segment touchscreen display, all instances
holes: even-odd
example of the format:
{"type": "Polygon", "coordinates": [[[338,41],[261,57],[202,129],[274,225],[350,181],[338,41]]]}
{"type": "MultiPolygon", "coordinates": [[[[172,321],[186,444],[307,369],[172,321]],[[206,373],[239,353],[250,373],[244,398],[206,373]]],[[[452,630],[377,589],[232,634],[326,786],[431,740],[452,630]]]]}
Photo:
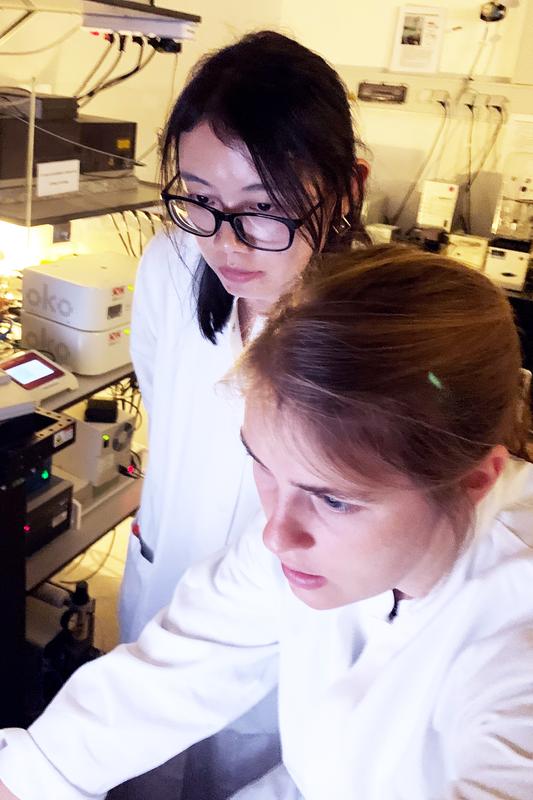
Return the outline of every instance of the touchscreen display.
{"type": "Polygon", "coordinates": [[[31,360],[9,367],[5,368],[5,371],[10,377],[21,385],[25,386],[35,381],[50,375],[54,375],[54,370],[38,359],[31,359],[31,360]]]}

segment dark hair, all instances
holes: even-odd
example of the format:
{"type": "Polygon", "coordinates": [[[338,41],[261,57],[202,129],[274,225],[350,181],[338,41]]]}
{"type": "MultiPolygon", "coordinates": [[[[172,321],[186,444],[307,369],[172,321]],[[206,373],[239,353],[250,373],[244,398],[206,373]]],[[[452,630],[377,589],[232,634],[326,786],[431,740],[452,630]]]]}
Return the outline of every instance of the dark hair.
{"type": "Polygon", "coordinates": [[[504,294],[483,275],[452,260],[406,247],[386,245],[321,259],[320,270],[312,263],[292,296],[281,300],[261,335],[246,351],[240,367],[251,393],[263,392],[290,416],[319,448],[327,463],[348,479],[378,481],[402,473],[421,486],[462,530],[469,511],[459,481],[495,444],[504,444],[515,454],[525,455],[529,416],[520,395],[521,352],[511,308],[504,294]]]}
{"type": "MultiPolygon", "coordinates": [[[[196,65],[189,82],[178,99],[167,123],[162,149],[162,179],[166,185],[179,174],[179,141],[181,134],[190,130],[203,121],[208,121],[216,135],[226,144],[238,139],[244,142],[250,152],[254,165],[269,196],[295,218],[309,217],[302,230],[315,251],[349,250],[355,237],[363,236],[360,218],[364,191],[364,171],[356,161],[356,143],[346,88],[337,73],[323,58],[286,36],[269,30],[247,35],[236,43],[207,56],[196,65]],[[307,213],[317,201],[325,201],[315,215],[307,213]],[[342,203],[345,198],[349,204],[343,220],[342,203]]],[[[233,298],[226,292],[215,273],[203,262],[197,273],[197,301],[199,326],[206,337],[216,344],[216,333],[223,329],[230,314],[233,298]]]]}

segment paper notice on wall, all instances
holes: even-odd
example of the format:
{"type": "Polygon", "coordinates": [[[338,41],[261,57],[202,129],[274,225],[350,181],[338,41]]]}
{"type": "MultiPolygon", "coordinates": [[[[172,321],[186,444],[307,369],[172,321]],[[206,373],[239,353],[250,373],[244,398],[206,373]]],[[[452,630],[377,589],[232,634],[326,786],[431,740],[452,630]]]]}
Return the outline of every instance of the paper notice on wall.
{"type": "Polygon", "coordinates": [[[67,160],[43,163],[37,164],[37,196],[42,197],[56,195],[79,190],[80,170],[80,161],[75,159],[67,160]]]}
{"type": "Polygon", "coordinates": [[[438,71],[445,27],[446,13],[444,8],[413,5],[409,5],[400,7],[390,67],[392,71],[423,73],[433,73],[438,71]]]}
{"type": "Polygon", "coordinates": [[[517,153],[521,153],[533,155],[533,115],[520,115],[516,114],[510,116],[509,120],[506,127],[506,135],[504,148],[505,154],[517,153]]]}

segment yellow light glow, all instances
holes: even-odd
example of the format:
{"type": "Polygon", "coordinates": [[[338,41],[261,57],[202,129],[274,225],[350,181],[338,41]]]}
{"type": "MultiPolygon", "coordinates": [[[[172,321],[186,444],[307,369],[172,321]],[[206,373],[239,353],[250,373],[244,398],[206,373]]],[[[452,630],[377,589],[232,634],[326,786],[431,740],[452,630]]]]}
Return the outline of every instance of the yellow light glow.
{"type": "Polygon", "coordinates": [[[77,250],[71,242],[53,242],[53,227],[49,225],[34,226],[28,229],[21,225],[0,221],[0,240],[1,244],[0,259],[0,276],[8,276],[28,266],[36,265],[45,261],[54,261],[64,256],[73,254],[77,250]]]}

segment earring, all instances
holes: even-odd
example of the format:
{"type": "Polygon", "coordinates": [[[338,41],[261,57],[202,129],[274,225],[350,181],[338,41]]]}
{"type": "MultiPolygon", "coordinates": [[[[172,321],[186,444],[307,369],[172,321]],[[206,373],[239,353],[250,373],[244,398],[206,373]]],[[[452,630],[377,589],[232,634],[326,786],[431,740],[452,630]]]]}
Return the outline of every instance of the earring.
{"type": "Polygon", "coordinates": [[[332,228],[337,235],[343,234],[350,226],[350,224],[346,216],[343,213],[340,223],[337,225],[332,225],[332,228]]]}

